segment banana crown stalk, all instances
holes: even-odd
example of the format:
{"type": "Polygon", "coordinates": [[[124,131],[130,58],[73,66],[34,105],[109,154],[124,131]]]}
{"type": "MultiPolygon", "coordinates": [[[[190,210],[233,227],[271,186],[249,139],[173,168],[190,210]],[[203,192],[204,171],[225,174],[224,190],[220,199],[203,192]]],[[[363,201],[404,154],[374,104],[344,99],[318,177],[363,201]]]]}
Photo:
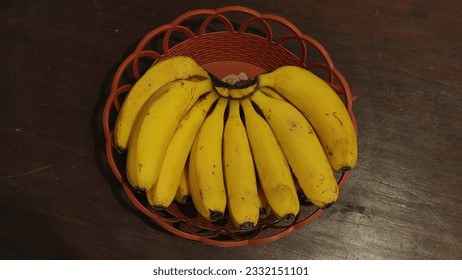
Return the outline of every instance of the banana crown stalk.
{"type": "Polygon", "coordinates": [[[215,76],[213,74],[209,73],[210,78],[214,86],[214,89],[216,93],[223,97],[231,99],[241,99],[246,98],[252,94],[256,90],[258,86],[258,78],[256,77],[246,80],[238,81],[234,83],[230,83],[223,81],[219,79],[215,76]]]}

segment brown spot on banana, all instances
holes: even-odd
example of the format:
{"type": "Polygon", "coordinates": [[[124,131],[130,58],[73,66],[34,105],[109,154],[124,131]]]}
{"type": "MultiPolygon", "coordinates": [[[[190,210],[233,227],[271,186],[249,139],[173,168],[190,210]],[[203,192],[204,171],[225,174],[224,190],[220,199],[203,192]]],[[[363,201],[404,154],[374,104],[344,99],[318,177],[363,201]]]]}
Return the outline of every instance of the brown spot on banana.
{"type": "Polygon", "coordinates": [[[326,117],[327,116],[331,115],[332,116],[338,120],[341,126],[343,126],[343,122],[341,120],[336,114],[336,112],[332,112],[331,114],[326,113],[326,117]]]}
{"type": "Polygon", "coordinates": [[[330,157],[331,155],[332,157],[333,153],[329,146],[325,146],[325,150],[330,157]]]}

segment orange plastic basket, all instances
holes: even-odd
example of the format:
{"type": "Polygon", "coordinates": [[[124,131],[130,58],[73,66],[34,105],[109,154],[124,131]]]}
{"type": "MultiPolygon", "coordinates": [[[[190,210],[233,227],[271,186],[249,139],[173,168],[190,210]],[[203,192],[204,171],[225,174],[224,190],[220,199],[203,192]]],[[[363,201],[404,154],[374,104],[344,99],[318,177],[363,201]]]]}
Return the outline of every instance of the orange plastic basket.
{"type": "MultiPolygon", "coordinates": [[[[204,9],[191,11],[180,16],[171,23],[155,28],[140,41],[136,48],[121,64],[115,74],[110,94],[104,107],[103,124],[106,141],[106,152],[109,166],[122,187],[124,193],[132,204],[142,213],[170,232],[181,237],[217,246],[238,246],[270,242],[283,237],[316,219],[323,211],[302,198],[300,212],[290,225],[271,216],[260,221],[255,228],[249,231],[242,231],[235,227],[228,218],[212,223],[201,217],[191,205],[172,204],[168,209],[162,210],[153,209],[147,202],[144,194],[131,187],[125,177],[125,154],[118,152],[113,143],[113,129],[120,106],[131,87],[151,64],[171,56],[182,55],[191,57],[207,70],[219,78],[243,72],[250,78],[261,73],[274,70],[282,65],[292,65],[301,66],[318,74],[341,96],[357,130],[357,126],[351,103],[355,98],[342,74],[336,69],[329,55],[322,45],[312,38],[304,34],[290,22],[279,16],[268,14],[263,14],[248,8],[236,6],[231,6],[214,10],[204,9]]],[[[337,174],[339,188],[343,187],[349,175],[350,171],[337,174]]]]}

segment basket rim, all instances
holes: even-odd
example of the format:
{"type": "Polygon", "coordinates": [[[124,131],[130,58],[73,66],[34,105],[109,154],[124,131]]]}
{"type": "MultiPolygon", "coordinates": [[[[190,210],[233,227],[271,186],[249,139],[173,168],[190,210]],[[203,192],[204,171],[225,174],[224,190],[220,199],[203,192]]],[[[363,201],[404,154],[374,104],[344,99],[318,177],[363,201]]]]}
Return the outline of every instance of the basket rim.
{"type": "MultiPolygon", "coordinates": [[[[168,55],[169,51],[175,47],[169,48],[168,43],[170,34],[175,30],[184,30],[181,24],[192,17],[205,16],[204,22],[209,22],[215,18],[221,18],[227,13],[243,13],[254,17],[246,21],[247,27],[255,20],[273,20],[288,26],[295,33],[280,39],[287,40],[294,38],[313,45],[325,59],[326,64],[305,64],[307,54],[302,52],[303,66],[308,69],[322,68],[329,72],[328,84],[337,92],[345,95],[345,105],[352,120],[357,134],[358,132],[356,118],[352,108],[356,97],[350,89],[348,83],[339,70],[335,68],[332,60],[326,49],[318,42],[309,36],[302,33],[297,27],[287,20],[279,16],[265,13],[260,13],[252,9],[240,6],[227,6],[215,10],[209,9],[200,9],[187,12],[175,19],[169,24],[163,25],[148,32],[138,44],[134,51],[127,56],[119,66],[114,76],[111,91],[104,106],[103,115],[103,129],[106,140],[105,150],[107,159],[111,170],[122,187],[125,194],[134,207],[153,220],[162,227],[175,235],[188,239],[202,242],[210,245],[222,247],[231,247],[265,243],[277,240],[315,220],[324,210],[319,208],[310,215],[302,220],[288,226],[282,231],[266,237],[258,237],[250,239],[232,240],[220,240],[182,231],[166,221],[142,204],[136,196],[136,191],[127,183],[114,158],[115,148],[113,142],[113,137],[110,123],[111,111],[120,109],[119,95],[130,90],[131,84],[119,84],[123,74],[132,65],[132,70],[136,81],[140,75],[136,69],[140,57],[147,56],[157,61],[168,55]],[[163,54],[146,48],[152,39],[163,33],[167,34],[162,43],[163,54]]],[[[351,170],[343,172],[338,180],[339,192],[348,179],[351,170]]],[[[194,38],[208,34],[202,24],[199,34],[189,33],[194,38]]],[[[245,24],[243,29],[229,31],[237,34],[245,33],[245,24]]],[[[269,42],[272,34],[267,32],[267,38],[269,42]]],[[[264,24],[265,28],[270,27],[264,24]]]]}

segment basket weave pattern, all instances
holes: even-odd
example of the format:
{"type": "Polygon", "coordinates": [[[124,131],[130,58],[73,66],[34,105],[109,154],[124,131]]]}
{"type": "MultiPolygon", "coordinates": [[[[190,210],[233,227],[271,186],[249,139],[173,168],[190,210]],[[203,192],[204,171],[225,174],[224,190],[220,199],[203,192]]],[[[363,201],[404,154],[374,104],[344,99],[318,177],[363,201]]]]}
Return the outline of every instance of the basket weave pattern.
{"type": "MultiPolygon", "coordinates": [[[[157,210],[149,206],[144,194],[131,187],[124,175],[125,155],[116,151],[113,141],[113,130],[117,114],[124,97],[134,83],[146,70],[146,66],[168,57],[179,55],[190,56],[206,69],[213,73],[213,65],[222,62],[244,63],[254,65],[254,73],[250,75],[256,75],[263,71],[271,71],[283,65],[295,65],[311,70],[320,70],[327,74],[326,82],[341,96],[356,128],[356,121],[352,109],[352,103],[355,97],[341,73],[335,68],[331,59],[326,50],[314,39],[304,34],[291,23],[281,17],[269,14],[262,14],[248,8],[232,6],[214,10],[197,10],[189,12],[179,17],[170,24],[166,24],[151,31],[140,41],[136,48],[120,65],[114,77],[110,94],[106,102],[103,115],[103,126],[106,139],[106,152],[109,165],[115,176],[122,186],[124,193],[132,204],[145,215],[170,232],[181,237],[218,246],[239,246],[274,241],[311,222],[324,211],[309,203],[306,199],[301,201],[302,205],[300,212],[291,224],[284,223],[271,216],[260,221],[254,230],[244,232],[236,228],[228,218],[212,223],[203,218],[197,213],[192,205],[181,205],[174,203],[166,210],[157,210]],[[277,38],[271,27],[276,25],[284,27],[290,33],[277,38]],[[298,56],[284,46],[290,42],[296,42],[300,46],[298,56]],[[239,14],[240,22],[233,22],[227,17],[239,14]],[[217,22],[222,25],[219,31],[213,31],[217,22]],[[310,61],[311,57],[322,58],[321,61],[310,61]],[[258,33],[249,31],[259,25],[258,33]],[[192,22],[196,23],[196,28],[187,25],[192,22]],[[314,50],[317,55],[311,55],[314,50]]],[[[348,178],[349,170],[338,175],[338,184],[341,189],[348,178]]]]}

